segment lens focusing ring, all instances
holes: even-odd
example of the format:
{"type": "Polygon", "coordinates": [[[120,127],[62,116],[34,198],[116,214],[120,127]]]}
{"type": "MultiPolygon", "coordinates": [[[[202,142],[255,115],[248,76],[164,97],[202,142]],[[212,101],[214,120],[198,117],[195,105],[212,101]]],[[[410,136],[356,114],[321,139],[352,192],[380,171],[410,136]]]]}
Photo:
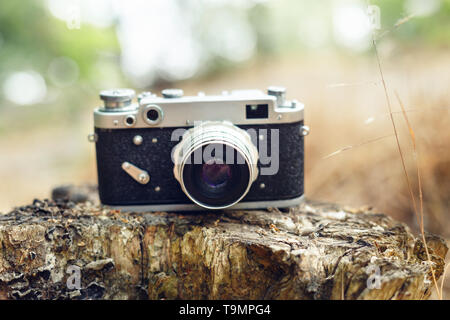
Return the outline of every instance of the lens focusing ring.
{"type": "Polygon", "coordinates": [[[173,156],[174,164],[174,176],[179,182],[184,192],[192,201],[201,206],[210,209],[222,209],[233,205],[241,200],[246,195],[250,188],[252,183],[256,180],[258,173],[257,163],[258,161],[258,151],[256,147],[252,142],[249,134],[243,130],[235,126],[231,123],[227,121],[208,121],[188,130],[183,136],[182,141],[175,146],[173,156]],[[248,167],[249,177],[248,183],[246,189],[238,199],[226,205],[216,206],[201,202],[193,197],[187,189],[183,177],[183,172],[187,161],[195,151],[211,144],[218,144],[230,147],[240,154],[248,167]]]}

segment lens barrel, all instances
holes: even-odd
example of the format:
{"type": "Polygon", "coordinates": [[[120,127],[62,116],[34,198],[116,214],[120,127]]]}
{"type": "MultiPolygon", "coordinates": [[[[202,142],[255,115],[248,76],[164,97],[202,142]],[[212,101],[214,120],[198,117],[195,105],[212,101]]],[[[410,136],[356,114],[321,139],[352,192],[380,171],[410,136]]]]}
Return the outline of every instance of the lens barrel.
{"type": "Polygon", "coordinates": [[[231,123],[226,121],[207,121],[188,130],[183,136],[182,141],[175,146],[173,154],[174,168],[174,176],[179,182],[184,192],[194,203],[209,209],[221,209],[232,206],[241,200],[247,193],[258,174],[257,164],[258,160],[258,150],[252,142],[249,134],[231,123]]]}

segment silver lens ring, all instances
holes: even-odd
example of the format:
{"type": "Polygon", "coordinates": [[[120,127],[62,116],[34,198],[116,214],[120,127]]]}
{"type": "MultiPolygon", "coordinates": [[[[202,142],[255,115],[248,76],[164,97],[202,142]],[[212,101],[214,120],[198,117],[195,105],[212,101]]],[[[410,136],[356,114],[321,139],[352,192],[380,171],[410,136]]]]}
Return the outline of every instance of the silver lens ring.
{"type": "Polygon", "coordinates": [[[208,209],[221,209],[229,207],[240,201],[248,192],[252,184],[256,179],[258,175],[258,170],[257,166],[258,160],[258,151],[256,147],[252,142],[249,134],[231,123],[226,121],[208,121],[188,130],[183,136],[182,141],[175,146],[173,154],[174,168],[174,175],[180,184],[183,191],[193,202],[208,209]],[[188,159],[190,159],[192,154],[197,150],[211,144],[218,144],[230,147],[236,151],[244,160],[248,168],[249,178],[244,192],[236,199],[231,202],[224,205],[213,205],[200,201],[191,195],[185,184],[183,172],[188,159]]]}

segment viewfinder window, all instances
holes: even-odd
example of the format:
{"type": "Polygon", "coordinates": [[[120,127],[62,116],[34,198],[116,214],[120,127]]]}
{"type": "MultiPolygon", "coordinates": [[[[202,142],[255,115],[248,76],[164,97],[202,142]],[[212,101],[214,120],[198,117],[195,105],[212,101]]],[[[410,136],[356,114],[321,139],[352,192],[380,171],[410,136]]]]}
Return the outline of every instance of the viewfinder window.
{"type": "Polygon", "coordinates": [[[249,119],[267,119],[268,117],[268,104],[253,104],[251,105],[246,105],[246,118],[249,119]]]}

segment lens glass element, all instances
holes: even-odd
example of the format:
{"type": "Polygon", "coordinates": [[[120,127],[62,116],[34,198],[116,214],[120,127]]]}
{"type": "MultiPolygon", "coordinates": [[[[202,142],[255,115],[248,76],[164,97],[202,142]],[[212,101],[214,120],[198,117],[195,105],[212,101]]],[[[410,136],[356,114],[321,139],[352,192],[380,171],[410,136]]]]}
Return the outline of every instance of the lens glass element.
{"type": "Polygon", "coordinates": [[[202,165],[202,178],[205,183],[212,188],[219,188],[223,187],[230,181],[232,177],[232,173],[231,169],[229,165],[225,164],[219,159],[209,159],[206,163],[202,165]]]}
{"type": "MultiPolygon", "coordinates": [[[[185,165],[183,171],[183,180],[186,191],[189,196],[205,206],[213,208],[216,207],[228,206],[241,198],[246,191],[249,185],[250,175],[249,166],[239,152],[235,149],[231,147],[229,156],[235,161],[227,161],[227,157],[218,157],[216,153],[207,159],[203,159],[199,163],[195,163],[194,151],[190,156],[190,160],[185,165]]],[[[204,150],[209,146],[213,146],[213,149],[223,148],[221,154],[225,154],[225,145],[221,144],[215,144],[211,145],[206,145],[199,149],[200,154],[204,154],[204,150]]]]}

